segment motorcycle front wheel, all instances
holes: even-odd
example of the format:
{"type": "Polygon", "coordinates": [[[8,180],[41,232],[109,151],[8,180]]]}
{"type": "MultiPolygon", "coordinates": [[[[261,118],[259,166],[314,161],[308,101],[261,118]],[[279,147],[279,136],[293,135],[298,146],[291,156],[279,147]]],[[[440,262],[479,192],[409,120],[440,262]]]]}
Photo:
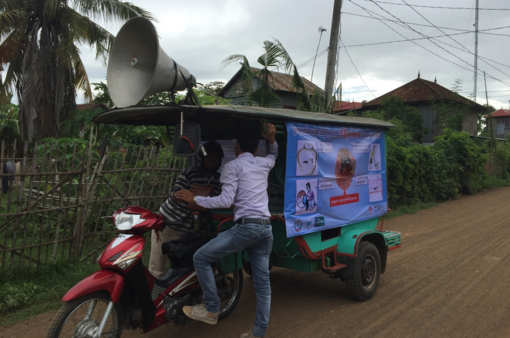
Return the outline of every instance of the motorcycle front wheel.
{"type": "MultiPolygon", "coordinates": [[[[103,318],[108,305],[111,300],[107,292],[96,292],[68,302],[62,306],[53,319],[46,338],[64,338],[68,337],[79,338],[91,338],[100,324],[103,318]]],[[[120,302],[114,305],[108,317],[103,331],[101,337],[120,338],[122,331],[122,309],[120,302]]]]}

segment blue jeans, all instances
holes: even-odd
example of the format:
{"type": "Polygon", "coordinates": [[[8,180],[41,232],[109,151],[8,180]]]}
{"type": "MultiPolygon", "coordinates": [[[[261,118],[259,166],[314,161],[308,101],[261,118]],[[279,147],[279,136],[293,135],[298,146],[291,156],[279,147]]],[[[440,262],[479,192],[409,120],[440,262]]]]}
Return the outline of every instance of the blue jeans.
{"type": "Polygon", "coordinates": [[[252,330],[255,336],[264,337],[268,324],[270,312],[271,290],[269,276],[269,256],[272,249],[273,239],[271,225],[269,224],[264,225],[252,223],[236,224],[228,230],[223,232],[202,247],[195,253],[193,258],[195,268],[203,293],[203,298],[206,309],[210,312],[219,312],[220,308],[220,301],[218,295],[211,264],[235,252],[246,249],[250,258],[253,278],[253,283],[257,298],[256,320],[252,330]]]}

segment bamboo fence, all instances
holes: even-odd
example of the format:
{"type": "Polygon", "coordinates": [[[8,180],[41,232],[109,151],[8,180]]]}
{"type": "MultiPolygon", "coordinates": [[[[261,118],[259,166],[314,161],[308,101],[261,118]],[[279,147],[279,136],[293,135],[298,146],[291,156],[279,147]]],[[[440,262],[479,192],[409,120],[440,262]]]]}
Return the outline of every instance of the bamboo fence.
{"type": "Polygon", "coordinates": [[[93,262],[117,232],[110,217],[116,209],[132,205],[140,206],[157,212],[160,205],[169,195],[178,174],[187,164],[186,159],[173,156],[170,149],[156,146],[138,146],[116,150],[106,149],[104,156],[100,158],[97,147],[93,145],[92,137],[87,145],[64,143],[35,144],[30,151],[28,143],[18,144],[14,141],[12,148],[1,141],[0,163],[19,162],[21,168],[18,172],[9,174],[0,169],[0,180],[7,180],[7,193],[0,189],[0,245],[1,273],[15,272],[28,267],[35,267],[71,257],[85,261],[93,262]],[[20,154],[19,145],[23,148],[22,158],[10,154],[20,154]]]}

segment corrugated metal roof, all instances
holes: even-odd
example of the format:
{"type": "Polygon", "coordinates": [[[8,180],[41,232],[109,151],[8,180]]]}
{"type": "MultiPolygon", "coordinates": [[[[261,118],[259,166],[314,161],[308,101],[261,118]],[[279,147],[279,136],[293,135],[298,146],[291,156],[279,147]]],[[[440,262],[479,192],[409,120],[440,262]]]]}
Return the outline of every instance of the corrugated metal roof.
{"type": "MultiPolygon", "coordinates": [[[[293,75],[289,74],[281,73],[271,71],[268,82],[275,91],[279,91],[296,92],[292,87],[291,82],[292,84],[293,75]]],[[[313,94],[315,90],[323,93],[325,91],[320,88],[302,76],[301,78],[309,94],[313,94]]],[[[256,72],[260,70],[259,68],[250,67],[252,72],[256,72]]]]}
{"type": "Polygon", "coordinates": [[[434,82],[422,79],[418,77],[418,78],[398,88],[372,100],[363,105],[363,107],[372,106],[379,106],[383,98],[388,98],[392,96],[396,96],[401,97],[404,103],[411,103],[428,102],[436,100],[441,100],[445,99],[467,104],[475,107],[481,110],[485,110],[485,107],[460,95],[455,93],[448,89],[434,82]]]}
{"type": "MultiPolygon", "coordinates": [[[[271,72],[269,79],[269,83],[274,90],[277,91],[295,92],[291,85],[293,76],[289,74],[282,73],[276,72],[271,72]]],[[[241,77],[242,73],[242,67],[228,82],[223,88],[217,96],[223,97],[229,88],[241,77]]],[[[317,90],[322,93],[325,91],[305,78],[301,77],[307,91],[311,95],[317,90]]],[[[261,70],[258,68],[250,67],[251,71],[254,72],[261,70]]]]}

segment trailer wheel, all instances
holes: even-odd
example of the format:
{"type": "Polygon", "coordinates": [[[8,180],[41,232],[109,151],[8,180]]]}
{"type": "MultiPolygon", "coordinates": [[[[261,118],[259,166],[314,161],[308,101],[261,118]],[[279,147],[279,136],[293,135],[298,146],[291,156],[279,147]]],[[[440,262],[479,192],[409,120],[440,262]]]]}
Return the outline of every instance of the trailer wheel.
{"type": "Polygon", "coordinates": [[[355,278],[346,280],[347,290],[352,298],[361,301],[365,301],[373,297],[376,292],[379,283],[381,272],[381,262],[379,252],[377,248],[373,243],[367,242],[361,242],[359,246],[355,266],[355,278]]]}

